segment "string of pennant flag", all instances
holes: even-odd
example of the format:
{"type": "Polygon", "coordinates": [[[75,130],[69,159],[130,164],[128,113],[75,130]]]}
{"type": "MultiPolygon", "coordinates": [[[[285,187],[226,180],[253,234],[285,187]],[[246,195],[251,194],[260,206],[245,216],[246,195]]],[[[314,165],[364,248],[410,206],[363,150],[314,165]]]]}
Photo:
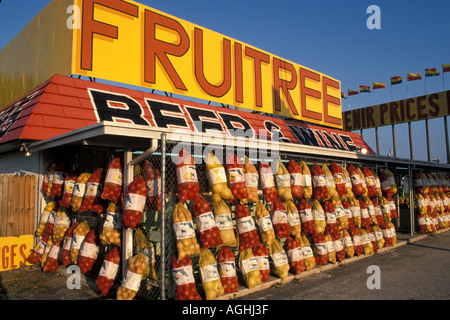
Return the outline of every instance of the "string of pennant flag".
{"type": "MultiPolygon", "coordinates": [[[[348,96],[358,95],[360,93],[371,92],[371,90],[382,89],[386,88],[386,84],[379,82],[372,82],[372,87],[365,85],[359,85],[359,91],[355,90],[349,89],[347,91],[348,96]]],[[[441,74],[437,68],[431,68],[429,69],[425,69],[425,77],[439,76],[441,74]]],[[[421,80],[422,78],[421,73],[407,73],[406,78],[407,81],[421,80]]],[[[399,84],[403,82],[403,78],[400,76],[390,76],[390,82],[391,86],[394,85],[399,84]]],[[[450,72],[450,64],[442,64],[442,73],[450,72]]],[[[341,92],[341,98],[348,99],[344,92],[341,92]]]]}

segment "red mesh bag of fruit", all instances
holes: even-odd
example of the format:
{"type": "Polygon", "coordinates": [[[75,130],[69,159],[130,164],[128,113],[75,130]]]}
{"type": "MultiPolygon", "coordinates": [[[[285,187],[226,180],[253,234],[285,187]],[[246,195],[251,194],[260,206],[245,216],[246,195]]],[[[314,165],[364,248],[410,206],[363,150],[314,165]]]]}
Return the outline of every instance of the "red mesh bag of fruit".
{"type": "Polygon", "coordinates": [[[161,211],[161,177],[159,171],[153,167],[153,165],[147,160],[145,160],[143,169],[142,173],[147,185],[147,197],[151,206],[158,211],[161,211]]]}
{"type": "Polygon", "coordinates": [[[270,165],[264,160],[261,160],[261,161],[259,165],[259,173],[260,181],[263,193],[263,196],[266,201],[266,202],[271,203],[277,199],[277,188],[276,190],[274,179],[273,172],[270,165]]]}
{"type": "Polygon", "coordinates": [[[341,262],[345,259],[346,255],[346,252],[345,252],[343,240],[341,238],[339,233],[332,233],[331,236],[333,242],[336,255],[336,258],[337,262],[341,262]]]}
{"type": "Polygon", "coordinates": [[[74,187],[75,184],[79,173],[77,172],[72,172],[68,174],[67,174],[64,180],[64,186],[61,200],[59,202],[60,206],[66,208],[70,208],[73,193],[74,187]]]}
{"type": "Polygon", "coordinates": [[[316,265],[324,265],[328,263],[328,253],[325,236],[321,233],[314,233],[313,236],[313,242],[314,244],[313,249],[316,262],[316,265]]]}
{"type": "Polygon", "coordinates": [[[265,282],[269,280],[268,275],[269,277],[270,271],[269,255],[268,248],[264,245],[260,244],[252,247],[252,251],[255,258],[258,264],[258,268],[260,272],[260,278],[262,282],[265,282]]]}
{"type": "Polygon", "coordinates": [[[342,205],[346,214],[346,215],[348,222],[348,228],[346,229],[350,228],[355,227],[353,215],[350,204],[347,200],[343,199],[342,198],[341,203],[342,205]]]}
{"type": "Polygon", "coordinates": [[[246,182],[243,165],[237,156],[233,154],[229,153],[226,159],[226,164],[225,166],[227,170],[228,180],[228,185],[235,199],[241,201],[241,203],[246,203],[248,199],[248,193],[246,185],[246,182]]]}
{"type": "Polygon", "coordinates": [[[105,181],[103,191],[101,195],[101,199],[109,200],[116,203],[119,198],[122,191],[122,183],[123,169],[120,157],[115,157],[109,164],[105,178],[105,181]]]}
{"type": "Polygon", "coordinates": [[[43,267],[43,271],[48,271],[54,273],[59,266],[60,264],[60,259],[61,245],[62,241],[58,241],[58,242],[53,243],[48,254],[47,258],[44,263],[43,267]]]}
{"type": "Polygon", "coordinates": [[[305,264],[304,263],[302,249],[299,242],[296,238],[288,237],[285,242],[284,244],[284,248],[288,257],[289,264],[290,266],[290,270],[295,274],[299,274],[304,271],[306,270],[305,264]]]}
{"type": "Polygon", "coordinates": [[[53,229],[55,221],[57,209],[58,209],[57,206],[55,206],[49,215],[47,221],[46,221],[44,229],[41,236],[52,237],[53,233],[53,229]]]}
{"type": "Polygon", "coordinates": [[[175,296],[175,300],[202,300],[197,290],[194,277],[191,257],[187,256],[180,260],[176,260],[178,255],[176,252],[172,257],[171,264],[173,277],[175,282],[176,287],[175,296]]]}
{"type": "Polygon", "coordinates": [[[203,248],[208,248],[212,246],[221,245],[224,243],[220,235],[220,230],[216,224],[215,218],[210,205],[208,201],[201,196],[199,196],[198,201],[195,202],[193,208],[193,214],[195,218],[197,229],[199,233],[201,243],[203,248]]]}
{"type": "Polygon", "coordinates": [[[361,238],[360,231],[358,227],[354,227],[356,228],[351,228],[348,230],[352,238],[353,243],[356,255],[359,256],[362,254],[363,254],[364,250],[361,238]]]}
{"type": "Polygon", "coordinates": [[[350,177],[352,184],[352,191],[354,195],[354,196],[358,196],[362,195],[366,193],[366,191],[364,187],[363,182],[357,170],[353,165],[349,165],[348,168],[348,173],[350,177]]]}
{"type": "Polygon", "coordinates": [[[332,201],[326,200],[325,199],[323,207],[325,213],[326,221],[325,234],[339,233],[339,230],[336,217],[335,207],[332,201]]]}
{"type": "Polygon", "coordinates": [[[290,226],[288,222],[287,212],[285,207],[283,203],[279,200],[275,199],[272,206],[271,216],[273,227],[275,231],[276,235],[279,239],[285,238],[289,236],[291,232],[290,226]]]}
{"type": "Polygon", "coordinates": [[[79,211],[80,212],[90,211],[94,213],[101,214],[104,210],[104,206],[101,197],[103,186],[105,175],[104,177],[104,172],[103,168],[99,168],[93,173],[86,184],[86,189],[83,201],[79,211]]]}
{"type": "Polygon", "coordinates": [[[222,285],[225,292],[229,293],[238,292],[238,280],[236,271],[236,267],[235,258],[233,253],[229,247],[222,246],[218,252],[218,256],[217,261],[219,268],[220,276],[222,285]]]}
{"type": "Polygon", "coordinates": [[[238,231],[239,237],[239,251],[242,251],[255,245],[261,244],[254,220],[247,206],[237,202],[235,211],[236,217],[236,226],[238,231]]]}
{"type": "Polygon", "coordinates": [[[300,199],[298,203],[298,208],[301,221],[301,229],[304,234],[314,234],[317,230],[314,222],[314,218],[312,214],[312,209],[309,203],[304,199],[300,199]]]}
{"type": "Polygon", "coordinates": [[[314,198],[319,201],[323,200],[328,199],[328,194],[327,181],[324,173],[321,167],[316,163],[314,163],[314,164],[311,171],[312,175],[314,194],[314,198]]]}
{"type": "Polygon", "coordinates": [[[394,199],[393,199],[392,195],[391,195],[387,197],[387,199],[389,202],[390,209],[390,213],[391,219],[393,219],[398,218],[398,214],[394,199]]]}
{"type": "Polygon", "coordinates": [[[85,237],[81,245],[78,257],[78,265],[82,273],[86,273],[91,270],[93,265],[97,259],[99,251],[99,240],[98,231],[96,228],[92,228],[89,232],[85,237]]]}
{"type": "Polygon", "coordinates": [[[44,236],[39,241],[35,246],[30,254],[27,258],[26,261],[32,264],[38,265],[39,264],[48,242],[48,237],[44,236]]]}
{"type": "Polygon", "coordinates": [[[61,162],[57,162],[54,168],[53,177],[50,193],[50,197],[61,197],[63,191],[63,187],[66,173],[66,169],[65,165],[61,162]]]}
{"type": "Polygon", "coordinates": [[[363,167],[362,171],[364,175],[367,188],[367,195],[370,197],[374,197],[378,196],[378,193],[376,187],[375,179],[373,174],[371,170],[366,167],[363,167]]]}
{"type": "Polygon", "coordinates": [[[147,187],[143,176],[139,176],[131,182],[128,187],[127,193],[124,200],[124,208],[122,217],[125,227],[132,228],[136,227],[140,222],[145,205],[146,201],[147,187]]]}
{"type": "Polygon", "coordinates": [[[180,199],[180,202],[185,202],[186,200],[197,201],[199,194],[199,187],[197,173],[195,163],[193,157],[186,150],[182,149],[179,154],[176,160],[176,168],[178,187],[178,191],[180,199]]]}
{"type": "Polygon", "coordinates": [[[62,263],[64,266],[68,266],[72,264],[70,256],[70,252],[72,241],[73,234],[73,230],[79,225],[79,222],[75,222],[74,224],[69,227],[64,236],[64,238],[62,244],[62,248],[60,254],[60,259],[62,263]]]}
{"type": "Polygon", "coordinates": [[[112,287],[115,281],[120,263],[121,259],[120,254],[120,247],[116,246],[110,250],[105,257],[101,267],[95,283],[96,283],[97,287],[103,296],[107,296],[111,287],[112,287]]]}
{"type": "Polygon", "coordinates": [[[343,171],[341,166],[339,166],[336,162],[332,162],[332,164],[330,168],[331,173],[332,173],[338,195],[341,196],[346,195],[348,192],[346,185],[346,183],[343,171]]]}
{"type": "Polygon", "coordinates": [[[378,225],[382,225],[384,222],[384,218],[382,212],[381,206],[379,203],[376,198],[372,198],[371,200],[373,204],[375,212],[375,218],[377,222],[378,225]]]}
{"type": "Polygon", "coordinates": [[[367,204],[366,203],[366,202],[360,199],[358,199],[359,203],[360,203],[361,213],[361,227],[365,228],[369,226],[370,226],[371,222],[367,204]]]}
{"type": "Polygon", "coordinates": [[[301,166],[293,160],[290,160],[288,164],[288,168],[287,168],[290,174],[291,193],[294,199],[301,199],[303,196],[303,190],[302,179],[303,179],[301,166]]]}

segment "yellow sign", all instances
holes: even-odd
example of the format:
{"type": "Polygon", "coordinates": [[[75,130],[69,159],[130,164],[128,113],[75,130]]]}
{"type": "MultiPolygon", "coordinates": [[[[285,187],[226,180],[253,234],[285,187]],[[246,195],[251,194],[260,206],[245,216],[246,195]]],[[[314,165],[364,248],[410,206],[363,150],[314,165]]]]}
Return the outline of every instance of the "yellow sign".
{"type": "Polygon", "coordinates": [[[429,119],[450,115],[450,91],[445,91],[402,100],[385,103],[378,105],[343,112],[344,130],[349,131],[378,127],[389,125],[429,119]]]}
{"type": "Polygon", "coordinates": [[[72,73],[97,78],[149,88],[259,111],[298,119],[338,128],[342,128],[341,117],[340,82],[323,74],[273,55],[241,42],[172,16],[133,1],[85,0],[75,0],[75,5],[81,9],[80,27],[74,29],[73,46],[72,73]]]}
{"type": "Polygon", "coordinates": [[[26,260],[27,256],[28,256],[33,248],[33,235],[23,235],[18,237],[0,237],[0,271],[4,271],[18,268],[24,264],[30,265],[26,260]]]}

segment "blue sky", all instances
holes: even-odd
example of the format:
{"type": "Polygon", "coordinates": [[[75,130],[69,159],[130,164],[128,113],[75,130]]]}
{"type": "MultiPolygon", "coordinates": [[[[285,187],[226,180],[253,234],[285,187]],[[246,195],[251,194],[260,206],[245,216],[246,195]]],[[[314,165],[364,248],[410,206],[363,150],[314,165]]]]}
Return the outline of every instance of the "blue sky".
{"type": "MultiPolygon", "coordinates": [[[[450,21],[447,16],[450,11],[450,1],[442,0],[415,1],[397,0],[383,1],[369,0],[298,0],[294,1],[242,0],[217,1],[211,0],[139,0],[138,2],[236,39],[281,57],[324,73],[341,81],[342,92],[347,93],[347,89],[358,90],[359,85],[371,85],[372,81],[386,83],[386,88],[350,97],[342,103],[343,111],[391,101],[390,76],[403,76],[403,83],[392,87],[392,100],[407,99],[406,72],[421,72],[423,79],[408,83],[409,97],[425,94],[425,68],[441,68],[443,63],[450,63],[450,21]],[[366,22],[370,15],[365,12],[370,4],[379,6],[381,14],[381,29],[367,29],[366,22]]],[[[3,0],[0,6],[0,49],[6,44],[51,0],[3,0]]],[[[431,157],[438,156],[442,163],[446,161],[445,141],[443,119],[429,120],[431,157]]],[[[414,159],[427,160],[424,121],[412,123],[414,159]]],[[[409,158],[409,145],[407,124],[395,125],[397,157],[409,158]]],[[[450,72],[437,77],[427,78],[427,93],[443,91],[443,75],[445,80],[445,89],[450,91],[450,72]]],[[[386,155],[392,148],[391,126],[379,128],[380,153],[386,155]]],[[[375,149],[374,128],[363,131],[363,138],[375,149]]]]}

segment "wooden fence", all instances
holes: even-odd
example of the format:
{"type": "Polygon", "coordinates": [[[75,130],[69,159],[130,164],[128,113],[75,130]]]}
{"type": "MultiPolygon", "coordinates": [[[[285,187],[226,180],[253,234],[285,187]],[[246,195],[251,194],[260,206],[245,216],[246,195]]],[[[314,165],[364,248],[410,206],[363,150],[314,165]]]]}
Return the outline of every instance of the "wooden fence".
{"type": "Polygon", "coordinates": [[[27,235],[28,234],[34,234],[35,228],[35,215],[37,202],[36,199],[36,176],[32,175],[2,174],[0,176],[0,237],[27,235]]]}

